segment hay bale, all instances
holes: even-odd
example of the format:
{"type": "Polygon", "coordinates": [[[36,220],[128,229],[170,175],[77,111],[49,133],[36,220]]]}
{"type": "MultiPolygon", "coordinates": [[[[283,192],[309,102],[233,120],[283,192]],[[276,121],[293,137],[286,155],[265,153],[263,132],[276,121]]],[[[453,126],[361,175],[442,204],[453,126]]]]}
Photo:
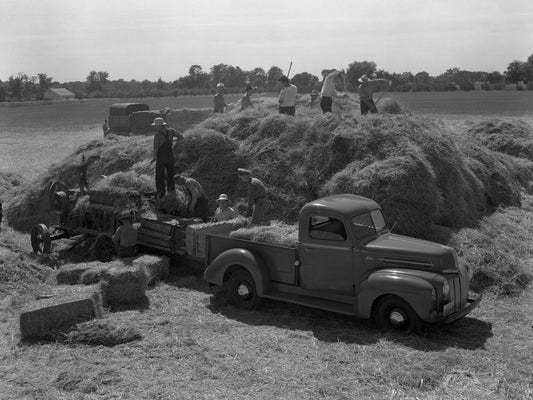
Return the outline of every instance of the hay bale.
{"type": "Polygon", "coordinates": [[[103,314],[101,290],[99,285],[92,286],[61,286],[52,288],[45,298],[38,299],[30,304],[20,315],[20,329],[22,341],[35,340],[42,339],[53,332],[75,324],[82,321],[86,321],[95,318],[101,318],[103,314]]]}
{"type": "Polygon", "coordinates": [[[104,277],[108,270],[109,266],[104,265],[100,266],[94,266],[84,271],[81,275],[79,281],[80,284],[89,285],[95,284],[100,282],[104,277]]]}
{"type": "Polygon", "coordinates": [[[206,235],[211,234],[227,236],[233,231],[245,226],[247,222],[245,218],[239,217],[232,220],[219,222],[188,225],[186,228],[186,248],[189,255],[204,258],[206,255],[206,235]]]}
{"type": "Polygon", "coordinates": [[[280,221],[275,221],[269,226],[262,226],[244,227],[230,233],[229,237],[248,240],[277,245],[289,247],[296,247],[298,243],[298,226],[286,224],[280,221]]]}
{"type": "Polygon", "coordinates": [[[143,307],[147,306],[148,302],[145,292],[147,285],[148,279],[145,272],[141,268],[129,269],[121,267],[112,267],[105,272],[101,283],[101,287],[104,304],[114,309],[121,308],[124,306],[139,306],[143,307]]]}
{"type": "Polygon", "coordinates": [[[113,267],[119,267],[125,265],[119,260],[106,263],[98,261],[83,263],[62,265],[58,270],[56,276],[56,280],[58,284],[76,285],[80,283],[91,284],[91,282],[96,283],[95,279],[91,277],[97,273],[96,271],[106,270],[113,267]],[[86,282],[83,282],[84,278],[86,282]]]}
{"type": "Polygon", "coordinates": [[[163,280],[167,278],[169,274],[169,258],[165,256],[143,255],[131,261],[134,268],[143,270],[147,277],[147,285],[152,286],[156,284],[156,282],[163,280]]]}

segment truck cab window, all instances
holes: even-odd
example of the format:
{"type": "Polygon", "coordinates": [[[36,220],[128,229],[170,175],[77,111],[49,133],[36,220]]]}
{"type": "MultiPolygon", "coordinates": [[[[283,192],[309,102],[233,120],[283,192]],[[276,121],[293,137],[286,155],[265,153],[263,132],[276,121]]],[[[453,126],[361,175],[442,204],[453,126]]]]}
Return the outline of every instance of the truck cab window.
{"type": "Polygon", "coordinates": [[[319,215],[312,215],[309,220],[309,237],[314,239],[336,241],[345,241],[347,237],[346,231],[344,225],[340,220],[333,218],[325,216],[319,215]]]}
{"type": "Polygon", "coordinates": [[[372,236],[376,234],[376,230],[370,213],[365,213],[356,216],[352,218],[352,228],[354,235],[357,239],[363,239],[372,236]]]}

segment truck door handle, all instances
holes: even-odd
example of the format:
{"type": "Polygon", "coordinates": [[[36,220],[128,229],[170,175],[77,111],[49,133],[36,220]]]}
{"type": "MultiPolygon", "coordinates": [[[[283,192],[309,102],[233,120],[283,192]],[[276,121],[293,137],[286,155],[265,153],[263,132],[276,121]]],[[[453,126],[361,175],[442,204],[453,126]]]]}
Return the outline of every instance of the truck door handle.
{"type": "Polygon", "coordinates": [[[310,248],[305,247],[305,249],[304,247],[305,251],[310,252],[314,251],[312,250],[314,249],[310,248]]]}

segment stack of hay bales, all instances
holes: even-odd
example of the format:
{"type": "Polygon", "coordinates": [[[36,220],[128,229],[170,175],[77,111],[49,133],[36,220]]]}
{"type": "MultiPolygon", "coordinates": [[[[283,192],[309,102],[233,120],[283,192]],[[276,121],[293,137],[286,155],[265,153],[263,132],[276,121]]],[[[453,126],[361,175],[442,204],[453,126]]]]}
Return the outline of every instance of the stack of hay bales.
{"type": "Polygon", "coordinates": [[[95,318],[101,318],[103,314],[103,309],[101,293],[99,285],[91,286],[68,286],[54,287],[42,298],[38,299],[31,303],[24,309],[20,315],[20,328],[22,341],[37,340],[43,339],[54,332],[68,327],[80,322],[89,320],[95,318]]]}
{"type": "Polygon", "coordinates": [[[207,108],[197,109],[191,109],[185,108],[183,109],[170,110],[166,113],[165,120],[168,126],[168,127],[172,128],[179,132],[182,132],[191,127],[207,119],[212,113],[212,109],[207,108]]]}
{"type": "Polygon", "coordinates": [[[167,279],[169,274],[169,258],[164,256],[144,255],[133,260],[132,265],[133,268],[143,270],[147,278],[147,286],[153,286],[158,282],[167,279]]]}
{"type": "Polygon", "coordinates": [[[206,235],[209,234],[227,236],[232,232],[246,225],[247,222],[245,218],[240,217],[228,221],[198,224],[188,225],[186,229],[186,247],[188,255],[196,257],[203,258],[206,256],[206,235]]]}
{"type": "Polygon", "coordinates": [[[288,247],[296,247],[298,243],[298,225],[289,225],[279,221],[274,221],[270,226],[260,226],[244,227],[230,233],[230,237],[277,245],[288,247]]]}

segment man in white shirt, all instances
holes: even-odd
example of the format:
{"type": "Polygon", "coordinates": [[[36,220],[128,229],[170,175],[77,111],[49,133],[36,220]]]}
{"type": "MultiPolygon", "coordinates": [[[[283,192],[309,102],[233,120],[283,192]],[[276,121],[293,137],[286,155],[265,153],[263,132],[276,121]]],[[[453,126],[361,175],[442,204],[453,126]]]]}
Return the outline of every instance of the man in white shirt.
{"type": "Polygon", "coordinates": [[[279,113],[294,116],[295,114],[295,102],[297,91],[297,86],[290,84],[289,79],[283,75],[278,79],[282,85],[278,102],[279,102],[279,113]]]}
{"type": "Polygon", "coordinates": [[[332,71],[324,70],[322,72],[323,80],[324,78],[321,93],[321,108],[323,113],[332,112],[332,99],[336,96],[335,81],[336,76],[342,76],[343,71],[338,71],[334,69],[332,71]]]}

